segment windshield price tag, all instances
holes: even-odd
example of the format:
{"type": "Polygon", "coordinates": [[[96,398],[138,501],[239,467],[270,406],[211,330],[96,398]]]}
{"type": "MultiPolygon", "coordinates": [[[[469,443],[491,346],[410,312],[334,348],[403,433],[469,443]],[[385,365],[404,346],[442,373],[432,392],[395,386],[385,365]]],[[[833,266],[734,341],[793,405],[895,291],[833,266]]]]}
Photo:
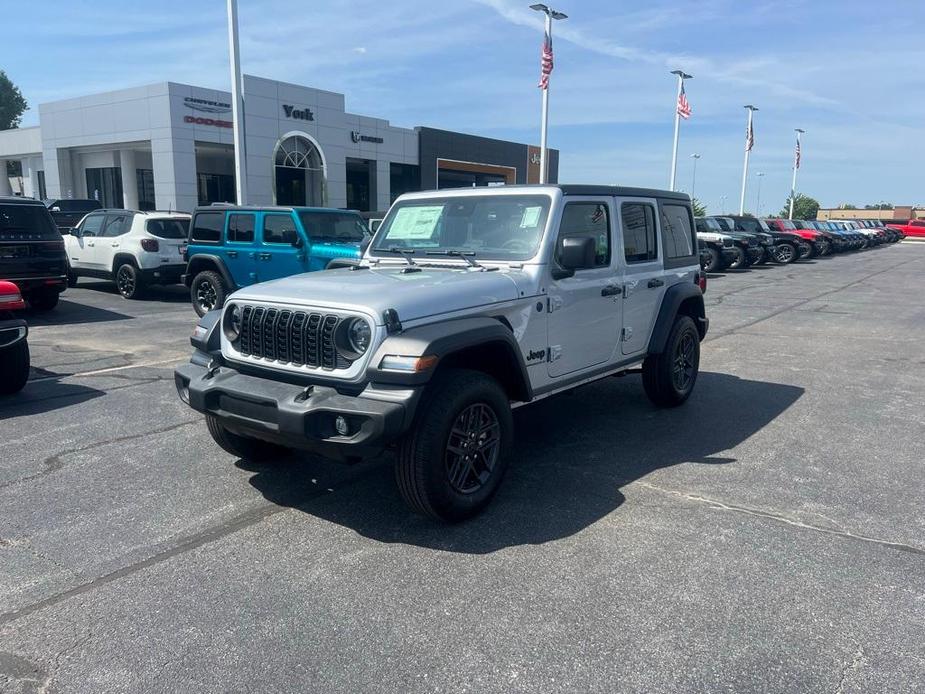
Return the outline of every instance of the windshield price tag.
{"type": "Polygon", "coordinates": [[[522,228],[533,228],[537,226],[542,209],[540,206],[531,206],[524,209],[520,226],[522,228]]]}
{"type": "Polygon", "coordinates": [[[431,239],[443,209],[443,205],[435,206],[420,206],[406,207],[399,209],[394,220],[392,222],[387,237],[389,239],[431,239]]]}

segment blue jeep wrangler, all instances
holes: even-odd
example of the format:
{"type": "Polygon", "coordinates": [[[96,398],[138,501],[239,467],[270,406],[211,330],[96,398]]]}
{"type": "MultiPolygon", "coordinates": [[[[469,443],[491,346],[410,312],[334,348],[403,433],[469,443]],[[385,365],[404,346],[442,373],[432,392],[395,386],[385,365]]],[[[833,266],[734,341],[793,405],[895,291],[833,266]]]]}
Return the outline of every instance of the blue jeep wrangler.
{"type": "Polygon", "coordinates": [[[195,208],[190,225],[187,253],[188,264],[183,281],[190,289],[192,304],[200,317],[210,310],[222,307],[227,296],[236,289],[257,283],[306,272],[326,269],[332,262],[336,265],[361,258],[363,245],[369,238],[368,226],[358,213],[344,210],[300,207],[263,207],[215,206],[195,208]]]}

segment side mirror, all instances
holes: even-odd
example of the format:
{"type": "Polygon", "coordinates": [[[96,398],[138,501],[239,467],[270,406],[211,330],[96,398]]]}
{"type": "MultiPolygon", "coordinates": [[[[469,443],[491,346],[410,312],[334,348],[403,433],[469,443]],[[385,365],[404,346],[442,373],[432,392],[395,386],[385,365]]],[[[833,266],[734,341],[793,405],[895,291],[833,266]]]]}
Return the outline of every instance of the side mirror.
{"type": "Polygon", "coordinates": [[[52,206],[50,209],[51,212],[60,212],[61,210],[62,209],[58,206],[52,206]]]}
{"type": "Polygon", "coordinates": [[[304,246],[304,242],[302,238],[297,234],[292,240],[291,245],[295,248],[300,249],[304,246]]]}
{"type": "Polygon", "coordinates": [[[79,237],[82,235],[80,229],[77,227],[66,228],[62,229],[62,234],[66,233],[71,235],[75,237],[79,237]]]}
{"type": "Polygon", "coordinates": [[[563,238],[558,255],[558,267],[553,272],[553,276],[556,280],[572,276],[576,270],[591,268],[595,266],[596,246],[595,239],[591,237],[576,237],[563,238]]]}

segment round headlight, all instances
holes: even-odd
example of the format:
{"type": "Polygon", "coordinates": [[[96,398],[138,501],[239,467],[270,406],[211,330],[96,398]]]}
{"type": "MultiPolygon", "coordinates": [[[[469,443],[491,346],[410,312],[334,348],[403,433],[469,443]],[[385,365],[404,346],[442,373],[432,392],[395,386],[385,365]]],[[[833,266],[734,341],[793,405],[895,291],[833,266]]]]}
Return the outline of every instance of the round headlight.
{"type": "Polygon", "coordinates": [[[240,305],[233,304],[226,309],[223,320],[223,327],[224,333],[227,339],[232,342],[236,341],[240,335],[242,319],[242,309],[240,305]]]}
{"type": "Polygon", "coordinates": [[[347,331],[347,335],[349,346],[357,355],[361,355],[365,353],[370,345],[372,337],[372,331],[368,322],[362,319],[353,319],[349,325],[347,331]]]}

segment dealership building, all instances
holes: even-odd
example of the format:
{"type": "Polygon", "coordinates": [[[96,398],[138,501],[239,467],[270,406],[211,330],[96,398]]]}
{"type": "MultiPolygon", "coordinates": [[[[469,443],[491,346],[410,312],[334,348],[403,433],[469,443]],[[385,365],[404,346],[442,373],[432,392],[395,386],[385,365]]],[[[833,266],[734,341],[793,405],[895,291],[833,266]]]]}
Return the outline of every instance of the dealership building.
{"type": "MultiPolygon", "coordinates": [[[[230,93],[170,82],[39,104],[39,126],[0,131],[0,195],[12,193],[39,198],[97,198],[107,208],[190,210],[198,204],[234,201],[234,152],[230,93]]],[[[306,205],[383,211],[401,193],[418,190],[539,182],[539,147],[426,127],[400,128],[382,119],[347,112],[342,94],[246,75],[242,85],[248,204],[257,205],[306,205]]],[[[557,181],[558,152],[550,149],[549,181],[557,181]]]]}

